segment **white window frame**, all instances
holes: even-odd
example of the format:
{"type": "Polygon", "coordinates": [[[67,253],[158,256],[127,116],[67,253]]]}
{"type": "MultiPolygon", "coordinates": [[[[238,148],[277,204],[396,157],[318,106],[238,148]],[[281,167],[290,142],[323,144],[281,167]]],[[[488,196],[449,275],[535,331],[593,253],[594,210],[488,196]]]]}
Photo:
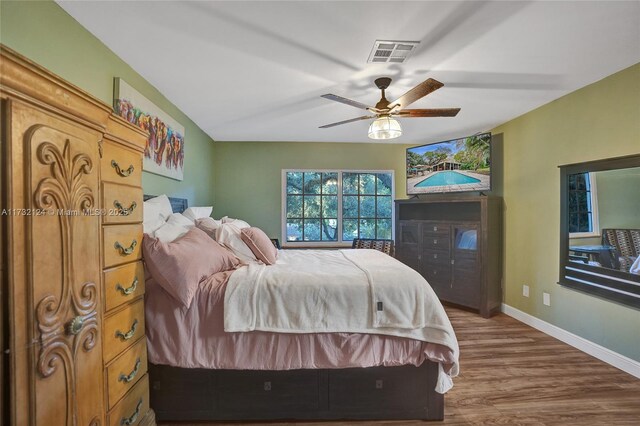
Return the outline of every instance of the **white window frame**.
{"type": "MultiPolygon", "coordinates": [[[[352,169],[282,169],[281,174],[281,246],[283,247],[351,247],[353,241],[342,241],[342,195],[342,173],[391,174],[392,179],[391,196],[392,203],[395,201],[395,170],[374,170],[352,169]],[[286,178],[288,172],[319,173],[338,173],[337,195],[338,197],[338,227],[337,229],[338,241],[287,241],[286,224],[286,205],[287,197],[286,178]]],[[[395,240],[395,209],[393,205],[392,206],[391,225],[392,223],[391,239],[395,240]]]]}
{"type": "Polygon", "coordinates": [[[592,172],[588,172],[589,189],[591,208],[592,231],[588,232],[578,232],[569,234],[569,238],[573,239],[576,238],[589,238],[600,237],[601,235],[599,223],[597,196],[596,173],[592,172]]]}

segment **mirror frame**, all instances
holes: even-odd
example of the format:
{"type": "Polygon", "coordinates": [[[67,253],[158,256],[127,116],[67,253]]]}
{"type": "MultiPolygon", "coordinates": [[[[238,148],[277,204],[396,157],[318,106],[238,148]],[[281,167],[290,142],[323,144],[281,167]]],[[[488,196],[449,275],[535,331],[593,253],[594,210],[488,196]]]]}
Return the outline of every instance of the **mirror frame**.
{"type": "Polygon", "coordinates": [[[636,308],[640,308],[640,276],[611,269],[574,262],[569,262],[568,200],[568,176],[573,174],[640,167],[640,154],[560,166],[560,253],[559,284],[563,286],[636,308]]]}

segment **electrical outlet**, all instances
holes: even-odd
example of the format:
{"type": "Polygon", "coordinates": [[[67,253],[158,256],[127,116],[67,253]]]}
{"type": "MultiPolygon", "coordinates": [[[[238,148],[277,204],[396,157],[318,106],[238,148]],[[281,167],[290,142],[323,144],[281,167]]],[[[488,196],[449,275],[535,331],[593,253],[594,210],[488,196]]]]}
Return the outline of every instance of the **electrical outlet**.
{"type": "Polygon", "coordinates": [[[529,297],[529,286],[527,285],[523,285],[523,296],[525,297],[529,297]]]}
{"type": "Polygon", "coordinates": [[[543,303],[544,305],[549,306],[551,305],[550,298],[550,294],[545,292],[543,292],[543,303]]]}

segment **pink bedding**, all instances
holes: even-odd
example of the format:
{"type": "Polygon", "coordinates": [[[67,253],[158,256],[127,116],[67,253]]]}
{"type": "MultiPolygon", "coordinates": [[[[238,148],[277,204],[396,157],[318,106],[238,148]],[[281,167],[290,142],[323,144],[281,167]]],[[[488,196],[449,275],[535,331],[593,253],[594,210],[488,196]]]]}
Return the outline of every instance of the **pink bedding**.
{"type": "Polygon", "coordinates": [[[442,363],[445,370],[456,361],[451,350],[441,345],[406,338],[369,334],[335,333],[292,334],[255,331],[238,333],[228,333],[223,330],[224,293],[228,279],[233,270],[216,274],[200,284],[189,309],[178,303],[150,278],[146,279],[146,320],[149,362],[186,368],[276,370],[337,368],[412,365],[419,366],[426,359],[442,363]]]}

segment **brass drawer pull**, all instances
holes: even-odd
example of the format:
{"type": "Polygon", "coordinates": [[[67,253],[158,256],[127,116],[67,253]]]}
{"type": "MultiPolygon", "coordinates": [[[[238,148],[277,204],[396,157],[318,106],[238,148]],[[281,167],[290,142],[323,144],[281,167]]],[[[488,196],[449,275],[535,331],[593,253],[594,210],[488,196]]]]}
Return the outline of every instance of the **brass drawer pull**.
{"type": "Polygon", "coordinates": [[[121,284],[119,282],[116,286],[116,291],[120,291],[124,296],[129,295],[135,291],[137,287],[139,281],[137,276],[135,276],[133,281],[130,287],[126,288],[123,288],[121,284]]]}
{"type": "Polygon", "coordinates": [[[118,209],[119,214],[123,216],[127,216],[133,213],[134,210],[137,206],[137,204],[134,200],[131,204],[129,208],[124,207],[118,200],[115,200],[113,204],[116,209],[118,209]]]}
{"type": "Polygon", "coordinates": [[[123,373],[120,374],[118,381],[121,381],[127,383],[131,382],[134,379],[138,372],[141,364],[141,359],[138,357],[136,361],[135,366],[132,372],[128,375],[126,375],[123,373]]]}
{"type": "Polygon", "coordinates": [[[137,241],[134,239],[131,244],[128,248],[123,247],[120,242],[116,241],[114,245],[115,249],[120,251],[120,254],[126,256],[132,254],[134,249],[137,245],[137,241]]]}
{"type": "Polygon", "coordinates": [[[119,338],[123,341],[125,341],[131,339],[135,333],[138,324],[138,320],[136,319],[135,319],[132,325],[130,330],[128,332],[124,333],[119,330],[115,331],[115,336],[119,338]]]}
{"type": "Polygon", "coordinates": [[[115,169],[116,173],[122,177],[126,177],[130,176],[133,172],[134,171],[134,167],[135,166],[131,165],[126,169],[124,170],[120,168],[119,164],[114,160],[111,161],[111,166],[115,169]]]}
{"type": "Polygon", "coordinates": [[[120,422],[120,426],[130,426],[134,424],[136,422],[140,412],[140,410],[142,406],[143,399],[141,398],[138,403],[134,412],[130,417],[126,418],[123,417],[120,422]]]}
{"type": "Polygon", "coordinates": [[[84,318],[81,316],[76,316],[71,320],[67,323],[66,330],[68,335],[77,335],[81,330],[84,324],[84,318]]]}

